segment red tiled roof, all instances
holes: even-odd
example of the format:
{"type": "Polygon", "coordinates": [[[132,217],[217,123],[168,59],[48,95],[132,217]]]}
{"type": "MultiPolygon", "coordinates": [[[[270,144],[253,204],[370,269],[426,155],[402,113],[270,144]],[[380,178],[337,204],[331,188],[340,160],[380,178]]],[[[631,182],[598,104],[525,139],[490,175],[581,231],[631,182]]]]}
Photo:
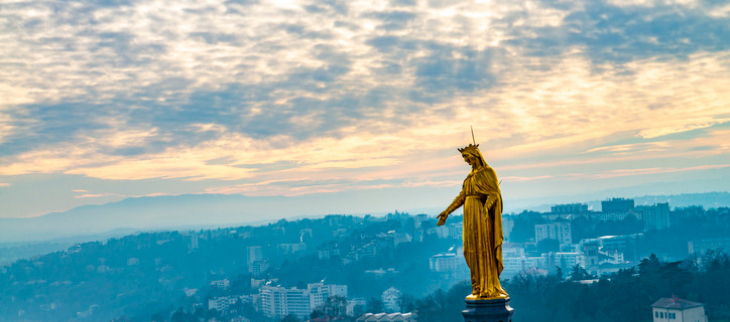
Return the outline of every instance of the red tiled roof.
{"type": "Polygon", "coordinates": [[[675,297],[673,298],[662,298],[657,301],[650,306],[655,307],[669,309],[676,309],[681,310],[695,307],[704,306],[704,304],[690,301],[681,299],[675,297]]]}

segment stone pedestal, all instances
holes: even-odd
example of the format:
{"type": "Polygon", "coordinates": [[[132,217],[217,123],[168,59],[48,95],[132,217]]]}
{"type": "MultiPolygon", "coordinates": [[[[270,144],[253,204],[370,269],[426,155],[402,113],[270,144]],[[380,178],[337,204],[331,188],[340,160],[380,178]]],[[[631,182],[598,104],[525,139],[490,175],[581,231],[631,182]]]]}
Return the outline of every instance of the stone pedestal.
{"type": "Polygon", "coordinates": [[[514,309],[509,306],[510,298],[504,299],[482,300],[465,300],[466,304],[466,310],[463,310],[462,313],[466,322],[512,322],[512,317],[514,309]]]}

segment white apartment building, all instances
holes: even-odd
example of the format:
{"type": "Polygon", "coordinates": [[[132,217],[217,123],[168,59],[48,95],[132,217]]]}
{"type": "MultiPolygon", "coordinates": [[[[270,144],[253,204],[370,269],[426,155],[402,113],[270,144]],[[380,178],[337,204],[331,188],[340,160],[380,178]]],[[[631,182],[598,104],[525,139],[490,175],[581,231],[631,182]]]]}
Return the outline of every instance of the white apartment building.
{"type": "Polygon", "coordinates": [[[263,312],[267,317],[276,318],[280,318],[290,314],[294,315],[301,319],[307,319],[312,311],[319,306],[325,303],[328,297],[337,295],[338,296],[347,297],[347,285],[326,285],[322,283],[308,284],[307,289],[287,288],[276,286],[263,286],[259,289],[261,308],[263,312]]]}
{"type": "Polygon", "coordinates": [[[455,253],[440,253],[429,258],[429,267],[431,271],[438,272],[459,272],[467,269],[467,265],[463,255],[455,253]]]}

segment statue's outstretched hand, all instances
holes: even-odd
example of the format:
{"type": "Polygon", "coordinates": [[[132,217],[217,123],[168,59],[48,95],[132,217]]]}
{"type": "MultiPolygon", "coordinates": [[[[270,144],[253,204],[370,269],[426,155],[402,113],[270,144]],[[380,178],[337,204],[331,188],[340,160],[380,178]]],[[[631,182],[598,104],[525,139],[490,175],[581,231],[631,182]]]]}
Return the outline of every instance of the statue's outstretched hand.
{"type": "Polygon", "coordinates": [[[449,214],[444,211],[437,216],[438,220],[438,221],[437,225],[440,226],[444,225],[445,222],[449,214]]]}

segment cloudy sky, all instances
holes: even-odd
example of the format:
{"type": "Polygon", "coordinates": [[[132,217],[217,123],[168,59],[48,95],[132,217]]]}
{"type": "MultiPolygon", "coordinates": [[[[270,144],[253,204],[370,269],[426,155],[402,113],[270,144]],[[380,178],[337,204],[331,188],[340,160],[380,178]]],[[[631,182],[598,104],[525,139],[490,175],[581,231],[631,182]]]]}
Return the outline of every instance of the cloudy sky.
{"type": "MultiPolygon", "coordinates": [[[[0,217],[30,217],[87,204],[100,204],[138,196],[221,193],[254,196],[312,196],[337,198],[341,193],[389,191],[377,198],[410,200],[402,208],[440,205],[454,197],[468,169],[455,149],[471,142],[470,125],[487,159],[503,181],[504,202],[605,191],[620,197],[622,189],[642,186],[645,194],[730,190],[730,36],[730,2],[721,0],[670,0],[480,1],[404,0],[382,1],[330,0],[306,1],[284,0],[124,0],[38,1],[4,0],[0,10],[0,217]],[[413,199],[428,192],[444,191],[443,198],[413,199]]],[[[368,212],[365,207],[341,212],[368,212]]]]}

